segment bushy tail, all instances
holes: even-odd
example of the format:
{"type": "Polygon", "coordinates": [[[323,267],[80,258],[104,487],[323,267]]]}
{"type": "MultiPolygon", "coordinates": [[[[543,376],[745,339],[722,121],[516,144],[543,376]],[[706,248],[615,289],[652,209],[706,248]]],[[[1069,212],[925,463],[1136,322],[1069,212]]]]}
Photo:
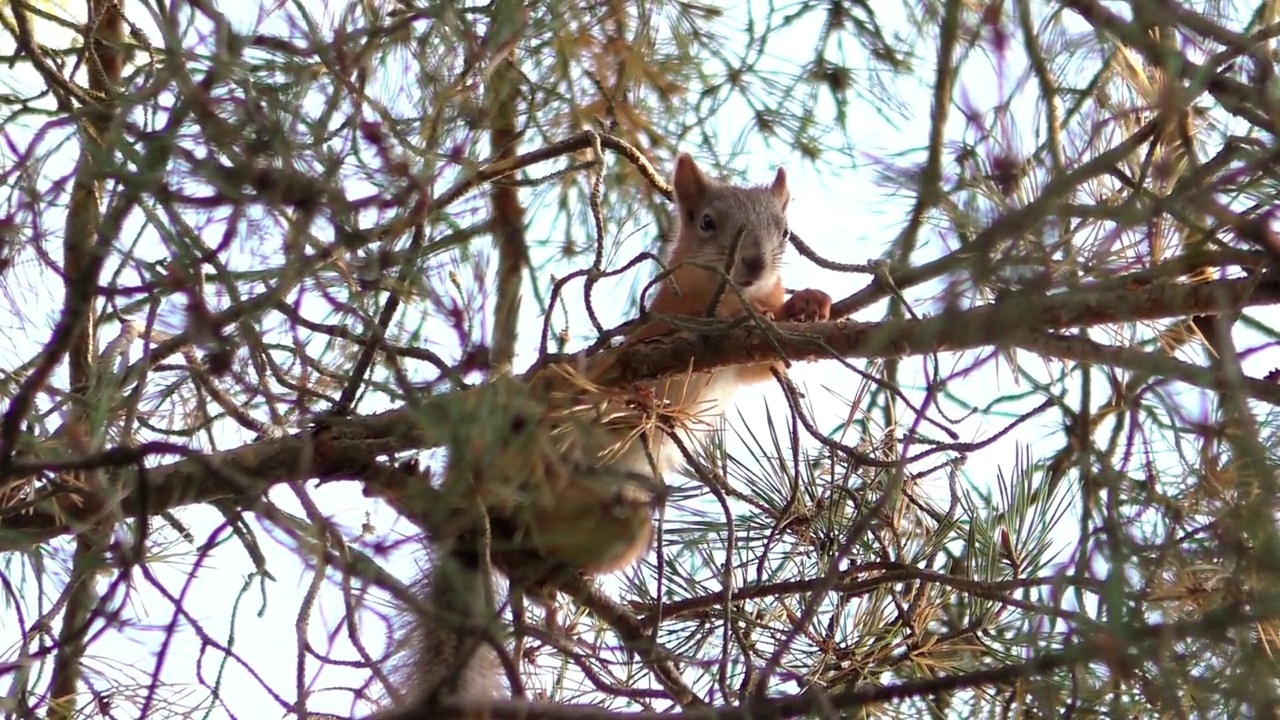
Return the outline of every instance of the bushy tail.
{"type": "Polygon", "coordinates": [[[501,663],[494,648],[483,639],[482,629],[493,622],[496,613],[486,577],[478,554],[464,547],[437,548],[431,570],[424,574],[413,589],[430,613],[425,615],[412,610],[409,617],[410,629],[403,641],[404,660],[392,671],[402,698],[401,705],[429,703],[445,699],[468,701],[491,700],[506,697],[501,663]]]}

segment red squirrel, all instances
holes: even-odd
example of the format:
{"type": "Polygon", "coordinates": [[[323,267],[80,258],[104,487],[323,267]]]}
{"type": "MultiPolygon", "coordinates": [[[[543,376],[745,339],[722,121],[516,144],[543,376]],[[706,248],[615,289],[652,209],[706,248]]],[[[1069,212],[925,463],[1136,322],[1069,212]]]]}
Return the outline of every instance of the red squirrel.
{"type": "MultiPolygon", "coordinates": [[[[807,322],[828,320],[833,302],[827,293],[814,289],[798,290],[787,300],[779,270],[788,244],[787,208],[790,197],[785,170],[779,167],[771,186],[742,187],[719,183],[707,177],[687,153],[678,155],[672,182],[678,215],[678,233],[667,264],[674,270],[661,283],[647,310],[652,315],[704,316],[718,292],[735,238],[740,237],[731,277],[742,294],[726,287],[713,314],[727,321],[747,314],[742,303],[743,297],[756,312],[769,319],[807,322]]],[[[691,439],[725,413],[737,389],[771,379],[773,368],[784,369],[780,360],[725,368],[709,373],[674,377],[648,384],[660,402],[699,414],[700,427],[691,427],[685,437],[691,439]]],[[[672,441],[667,440],[654,449],[658,467],[662,474],[674,470],[683,459],[672,441]]],[[[641,327],[626,339],[628,344],[670,332],[670,326],[658,320],[641,327]]],[[[648,474],[651,470],[642,448],[637,445],[621,462],[630,471],[648,474]]]]}
{"type": "MultiPolygon", "coordinates": [[[[626,476],[651,480],[676,468],[684,457],[662,431],[649,433],[650,458],[633,425],[604,423],[604,427],[568,431],[576,447],[571,455],[595,459],[586,466],[555,459],[549,434],[534,433],[517,439],[489,437],[483,429],[451,450],[450,471],[458,482],[495,487],[496,494],[516,487],[515,498],[497,511],[486,499],[491,517],[510,511],[521,537],[540,557],[596,574],[614,572],[633,565],[649,550],[653,536],[653,496],[626,476]]],[[[672,182],[679,225],[668,264],[674,271],[661,282],[647,309],[651,315],[703,317],[720,287],[731,249],[738,243],[731,278],[753,309],[768,319],[823,322],[830,316],[831,298],[820,290],[806,289],[786,300],[779,267],[788,244],[787,208],[790,197],[785,170],[778,169],[771,186],[738,187],[709,179],[687,153],[678,155],[672,182]]],[[[412,656],[398,672],[404,694],[415,707],[446,697],[470,702],[504,698],[501,666],[493,648],[453,630],[437,618],[414,617],[413,635],[405,640],[412,656]]],[[[778,360],[644,383],[660,405],[699,416],[691,426],[679,429],[688,444],[724,413],[738,388],[770,379],[778,360]]],[[[476,623],[493,620],[495,614],[484,593],[484,578],[476,549],[438,541],[432,570],[416,587],[428,608],[476,623]]],[[[730,320],[747,314],[736,290],[725,288],[714,314],[730,320]]],[[[636,343],[673,330],[657,318],[632,332],[625,344],[636,343]]],[[[538,421],[509,422],[490,422],[499,434],[519,425],[523,433],[538,421]]],[[[612,400],[605,404],[624,414],[623,402],[612,400]]]]}

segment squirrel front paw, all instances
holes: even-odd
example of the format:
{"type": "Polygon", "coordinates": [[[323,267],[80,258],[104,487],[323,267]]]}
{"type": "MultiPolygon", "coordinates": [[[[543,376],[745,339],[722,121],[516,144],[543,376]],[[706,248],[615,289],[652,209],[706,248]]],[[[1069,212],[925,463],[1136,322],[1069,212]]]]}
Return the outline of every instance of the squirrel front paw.
{"type": "Polygon", "coordinates": [[[816,289],[804,289],[793,293],[783,306],[783,316],[785,320],[800,322],[823,322],[829,319],[832,306],[832,299],[827,293],[816,289]]]}

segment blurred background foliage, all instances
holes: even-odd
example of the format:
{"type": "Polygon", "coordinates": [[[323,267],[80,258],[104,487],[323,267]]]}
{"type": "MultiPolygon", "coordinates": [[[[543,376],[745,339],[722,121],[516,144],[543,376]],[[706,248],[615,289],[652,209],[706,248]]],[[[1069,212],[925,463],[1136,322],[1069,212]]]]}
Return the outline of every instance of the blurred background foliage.
{"type": "MultiPolygon", "coordinates": [[[[352,483],[311,483],[267,456],[322,415],[368,416],[481,382],[493,362],[524,370],[547,353],[586,348],[635,315],[672,225],[664,179],[681,149],[723,178],[762,183],[776,164],[812,178],[787,287],[823,286],[880,344],[796,370],[797,385],[766,389],[672,484],[657,551],[638,570],[605,580],[593,601],[562,601],[556,624],[532,607],[515,656],[531,697],[627,710],[767,703],[769,717],[1271,716],[1277,704],[1275,405],[1274,300],[1277,97],[1275,3],[1066,0],[799,2],[283,2],[10,0],[0,11],[0,284],[8,309],[0,427],[1,709],[15,717],[285,716],[304,698],[312,710],[365,712],[383,697],[380,659],[394,622],[370,564],[407,582],[419,557],[391,512],[352,483]],[[952,345],[894,346],[917,318],[942,318],[952,345]],[[665,680],[635,648],[656,640],[679,674],[665,680]],[[201,465],[200,454],[233,450],[239,464],[201,465]]],[[[439,468],[440,453],[419,442],[424,467],[439,468]]]]}

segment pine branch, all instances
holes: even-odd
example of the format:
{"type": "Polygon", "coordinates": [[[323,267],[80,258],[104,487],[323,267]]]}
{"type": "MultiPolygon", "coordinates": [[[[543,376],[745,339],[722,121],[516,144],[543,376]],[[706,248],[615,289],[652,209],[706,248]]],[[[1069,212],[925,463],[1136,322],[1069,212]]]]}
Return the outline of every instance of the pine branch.
{"type": "MultiPolygon", "coordinates": [[[[794,362],[834,358],[893,357],[1022,344],[1034,350],[1071,357],[1070,346],[1083,347],[1078,339],[1043,338],[1043,331],[1194,315],[1208,315],[1280,302],[1280,284],[1244,279],[1192,285],[1159,284],[1133,290],[1023,297],[926,319],[875,323],[777,323],[767,330],[748,325],[720,335],[683,332],[622,350],[610,350],[586,360],[585,369],[601,387],[623,387],[640,381],[733,365],[759,362],[781,351],[794,362]]],[[[318,477],[312,432],[303,431],[288,437],[257,442],[226,452],[198,455],[147,470],[146,507],[139,504],[137,471],[121,468],[121,510],[124,516],[159,513],[190,504],[230,498],[251,505],[272,485],[318,477]]],[[[371,458],[444,445],[447,424],[429,419],[448,417],[474,402],[486,391],[481,387],[416,401],[414,405],[371,416],[327,419],[329,467],[362,466],[371,458]]],[[[22,514],[5,517],[0,550],[22,549],[66,533],[91,517],[77,516],[73,503],[60,503],[60,512],[32,508],[22,514]]],[[[35,472],[135,464],[154,452],[173,452],[174,446],[160,444],[110,450],[62,464],[14,464],[0,480],[35,472]]],[[[1280,405],[1280,386],[1264,380],[1244,378],[1240,386],[1247,396],[1280,405]]],[[[562,377],[547,365],[526,372],[525,381],[543,390],[564,389],[562,377]]],[[[1188,382],[1201,386],[1214,381],[1207,374],[1179,370],[1188,382]]],[[[1136,350],[1122,350],[1123,356],[1136,357],[1136,350]]],[[[1167,359],[1149,358],[1152,363],[1174,363],[1167,359]]]]}

